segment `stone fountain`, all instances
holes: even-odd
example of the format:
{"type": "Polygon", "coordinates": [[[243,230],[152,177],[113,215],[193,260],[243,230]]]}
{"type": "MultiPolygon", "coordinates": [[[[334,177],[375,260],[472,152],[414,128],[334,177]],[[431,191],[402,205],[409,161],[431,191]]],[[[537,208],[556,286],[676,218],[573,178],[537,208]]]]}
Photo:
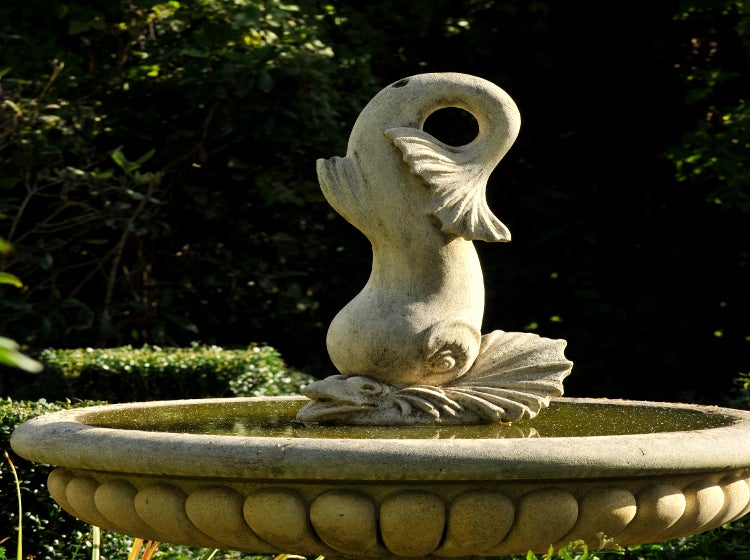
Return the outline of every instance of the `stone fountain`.
{"type": "Polygon", "coordinates": [[[373,250],[372,272],[364,289],[332,320],[326,345],[338,373],[304,388],[305,396],[187,400],[107,405],[52,413],[21,424],[10,439],[14,451],[29,460],[54,465],[48,483],[51,495],[67,512],[104,529],[158,541],[252,552],[319,554],[329,557],[464,557],[540,552],[581,539],[592,545],[630,545],[670,539],[715,528],[750,512],[750,412],[698,405],[561,397],[573,364],[563,356],[566,343],[527,333],[481,332],[485,288],[473,241],[509,241],[510,231],[486,206],[485,191],[488,176],[514,142],[521,121],[515,103],[502,89],[485,80],[459,73],[416,75],[391,84],[373,98],[354,124],[346,155],[317,162],[321,188],[331,206],[369,239],[373,250]],[[477,138],[463,146],[449,146],[423,130],[425,121],[435,110],[455,106],[471,113],[479,124],[477,138]]]}

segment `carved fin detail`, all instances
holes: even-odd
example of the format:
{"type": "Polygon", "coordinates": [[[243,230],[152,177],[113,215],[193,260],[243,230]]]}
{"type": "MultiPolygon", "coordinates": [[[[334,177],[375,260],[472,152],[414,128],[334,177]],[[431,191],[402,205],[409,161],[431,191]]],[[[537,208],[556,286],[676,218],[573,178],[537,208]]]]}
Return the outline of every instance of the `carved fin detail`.
{"type": "Polygon", "coordinates": [[[425,209],[426,213],[439,218],[442,232],[461,236],[469,240],[496,241],[510,241],[510,231],[490,210],[486,201],[486,184],[492,168],[487,166],[479,151],[470,149],[471,145],[456,148],[446,145],[428,133],[415,128],[399,127],[386,130],[385,134],[402,152],[405,161],[413,174],[423,179],[431,189],[431,195],[425,209]]]}
{"type": "Polygon", "coordinates": [[[317,160],[316,165],[317,173],[322,192],[329,203],[335,210],[351,223],[356,224],[364,222],[373,211],[367,205],[372,196],[367,194],[367,181],[363,175],[356,153],[346,157],[335,157],[317,160]]]}
{"type": "Polygon", "coordinates": [[[549,397],[561,395],[563,390],[562,381],[571,371],[573,363],[563,356],[567,344],[565,340],[544,338],[532,333],[508,332],[497,330],[482,336],[479,354],[471,369],[461,380],[461,385],[502,387],[507,389],[534,390],[541,392],[549,397]]]}
{"type": "Polygon", "coordinates": [[[477,415],[489,420],[497,417],[501,409],[500,421],[512,421],[534,417],[540,410],[548,405],[551,397],[563,395],[563,379],[570,374],[573,364],[564,357],[565,340],[544,338],[530,333],[510,333],[498,330],[483,336],[479,354],[471,369],[462,378],[442,388],[448,395],[463,405],[471,405],[477,415]]]}

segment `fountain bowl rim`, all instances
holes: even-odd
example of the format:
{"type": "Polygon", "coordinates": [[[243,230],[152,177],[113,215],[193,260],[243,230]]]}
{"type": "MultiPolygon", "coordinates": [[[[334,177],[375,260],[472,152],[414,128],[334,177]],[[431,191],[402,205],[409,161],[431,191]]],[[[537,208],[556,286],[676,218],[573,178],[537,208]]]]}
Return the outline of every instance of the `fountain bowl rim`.
{"type": "Polygon", "coordinates": [[[157,401],[100,405],[48,413],[20,424],[11,435],[11,446],[18,455],[35,462],[84,470],[181,477],[209,477],[228,479],[329,481],[333,480],[426,481],[517,480],[543,477],[562,479],[650,476],[750,468],[750,411],[705,405],[612,399],[558,397],[553,401],[574,404],[603,403],[626,407],[641,406],[686,409],[725,415],[734,421],[729,425],[696,430],[608,436],[577,436],[548,438],[466,439],[360,439],[268,437],[156,432],[98,427],[85,423],[94,414],[117,410],[204,405],[267,403],[271,401],[306,401],[304,396],[280,397],[243,397],[157,401]]]}

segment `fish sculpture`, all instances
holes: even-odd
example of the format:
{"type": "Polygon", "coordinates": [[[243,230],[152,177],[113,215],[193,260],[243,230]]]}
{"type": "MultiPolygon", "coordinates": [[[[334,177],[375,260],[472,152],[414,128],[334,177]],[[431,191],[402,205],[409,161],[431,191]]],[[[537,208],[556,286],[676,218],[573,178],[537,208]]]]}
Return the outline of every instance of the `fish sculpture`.
{"type": "Polygon", "coordinates": [[[484,285],[480,263],[473,241],[509,242],[510,231],[488,208],[485,189],[490,174],[514,142],[521,125],[517,105],[505,91],[483,78],[457,73],[426,73],[402,79],[381,90],[362,110],[350,134],[346,156],[317,160],[317,172],[322,192],[332,208],[366,236],[372,245],[372,269],[366,285],[333,319],[325,339],[329,355],[339,374],[309,385],[303,392],[313,400],[297,416],[302,421],[393,424],[498,422],[535,415],[551,396],[562,394],[562,381],[573,365],[563,357],[564,341],[550,341],[534,335],[496,331],[482,337],[481,328],[484,310],[484,285]],[[477,138],[462,146],[450,146],[423,130],[427,118],[436,111],[450,106],[465,110],[477,120],[477,138]],[[505,367],[515,359],[524,367],[505,367]],[[548,364],[539,363],[540,356],[550,360],[548,364]]]}

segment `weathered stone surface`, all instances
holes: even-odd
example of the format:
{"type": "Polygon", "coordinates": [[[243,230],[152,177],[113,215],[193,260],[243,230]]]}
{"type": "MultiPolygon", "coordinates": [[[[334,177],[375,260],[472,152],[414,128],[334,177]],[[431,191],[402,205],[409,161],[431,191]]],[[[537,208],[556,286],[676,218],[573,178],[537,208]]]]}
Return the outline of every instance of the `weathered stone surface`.
{"type": "Polygon", "coordinates": [[[436,555],[459,556],[475,554],[479,551],[488,550],[504,539],[513,524],[515,516],[515,507],[513,502],[508,496],[497,490],[487,489],[483,490],[471,490],[460,494],[449,503],[445,540],[442,546],[436,551],[436,555]]]}
{"type": "MultiPolygon", "coordinates": [[[[518,502],[514,523],[507,537],[496,546],[486,551],[492,555],[510,554],[529,543],[557,542],[571,530],[578,518],[578,503],[574,495],[567,490],[553,486],[534,490],[523,495],[518,502]]],[[[526,548],[539,548],[535,546],[526,548]]]]}
{"type": "Polygon", "coordinates": [[[270,545],[258,537],[250,528],[244,518],[245,496],[233,489],[225,486],[208,485],[200,487],[188,494],[185,503],[186,514],[190,520],[198,529],[218,542],[222,542],[224,547],[237,550],[262,550],[269,549],[270,545]]]}
{"type": "Polygon", "coordinates": [[[177,485],[170,483],[157,482],[145,486],[138,491],[134,500],[135,509],[139,517],[154,531],[166,537],[160,540],[171,542],[191,542],[204,547],[221,548],[221,544],[201,532],[188,518],[185,505],[187,497],[187,493],[177,485]]]}
{"type": "MultiPolygon", "coordinates": [[[[575,540],[582,540],[591,545],[598,545],[601,533],[609,538],[618,535],[630,524],[637,512],[637,504],[634,495],[628,490],[614,486],[595,488],[578,500],[578,519],[569,534],[575,535],[575,540]]],[[[566,536],[554,543],[559,547],[567,544],[571,540],[566,536]]]]}
{"type": "Polygon", "coordinates": [[[686,500],[680,488],[672,484],[664,482],[650,485],[640,490],[636,495],[637,505],[635,518],[627,528],[617,537],[619,542],[626,544],[632,544],[657,540],[685,514],[686,500]]]}
{"type": "Polygon", "coordinates": [[[244,502],[243,511],[244,519],[253,531],[264,540],[277,548],[297,552],[321,546],[314,534],[308,513],[308,506],[307,502],[300,493],[294,490],[281,487],[271,487],[259,490],[250,494],[244,502]]]}
{"type": "Polygon", "coordinates": [[[442,499],[434,493],[420,490],[405,490],[393,494],[384,499],[380,507],[380,528],[383,541],[388,550],[399,556],[416,557],[427,555],[433,553],[441,542],[446,518],[446,505],[442,499]]]}
{"type": "Polygon", "coordinates": [[[601,535],[609,540],[609,546],[659,541],[704,531],[740,517],[750,506],[750,467],[727,475],[716,473],[693,475],[676,474],[601,483],[595,477],[519,484],[515,481],[479,485],[456,494],[456,489],[465,483],[450,481],[436,482],[405,490],[401,484],[363,483],[342,488],[336,483],[310,485],[307,481],[280,482],[269,486],[214,480],[210,486],[197,479],[172,480],[169,484],[155,484],[150,477],[117,474],[115,479],[105,474],[63,469],[54,470],[56,492],[61,489],[80,506],[75,514],[104,528],[161,541],[255,552],[293,551],[300,554],[345,555],[377,558],[434,556],[439,557],[520,554],[528,550],[544,553],[551,544],[558,547],[579,539],[597,547],[601,535]],[[113,498],[122,512],[115,515],[121,523],[108,520],[113,498]],[[135,529],[140,518],[148,522],[145,532],[135,529]],[[144,485],[144,491],[134,492],[135,485],[144,485]],[[100,484],[96,476],[108,480],[100,484]]]}
{"type": "Polygon", "coordinates": [[[110,481],[103,482],[96,490],[94,496],[96,506],[103,515],[112,522],[113,526],[120,527],[122,533],[130,535],[137,535],[154,541],[155,531],[140,518],[135,508],[135,499],[138,492],[133,485],[123,480],[114,479],[110,481]]]}
{"type": "Polygon", "coordinates": [[[349,490],[330,490],[319,495],[312,502],[310,508],[310,518],[316,533],[320,536],[321,540],[334,549],[345,554],[364,556],[377,555],[379,550],[378,541],[378,520],[377,507],[374,500],[362,492],[349,490]]]}

